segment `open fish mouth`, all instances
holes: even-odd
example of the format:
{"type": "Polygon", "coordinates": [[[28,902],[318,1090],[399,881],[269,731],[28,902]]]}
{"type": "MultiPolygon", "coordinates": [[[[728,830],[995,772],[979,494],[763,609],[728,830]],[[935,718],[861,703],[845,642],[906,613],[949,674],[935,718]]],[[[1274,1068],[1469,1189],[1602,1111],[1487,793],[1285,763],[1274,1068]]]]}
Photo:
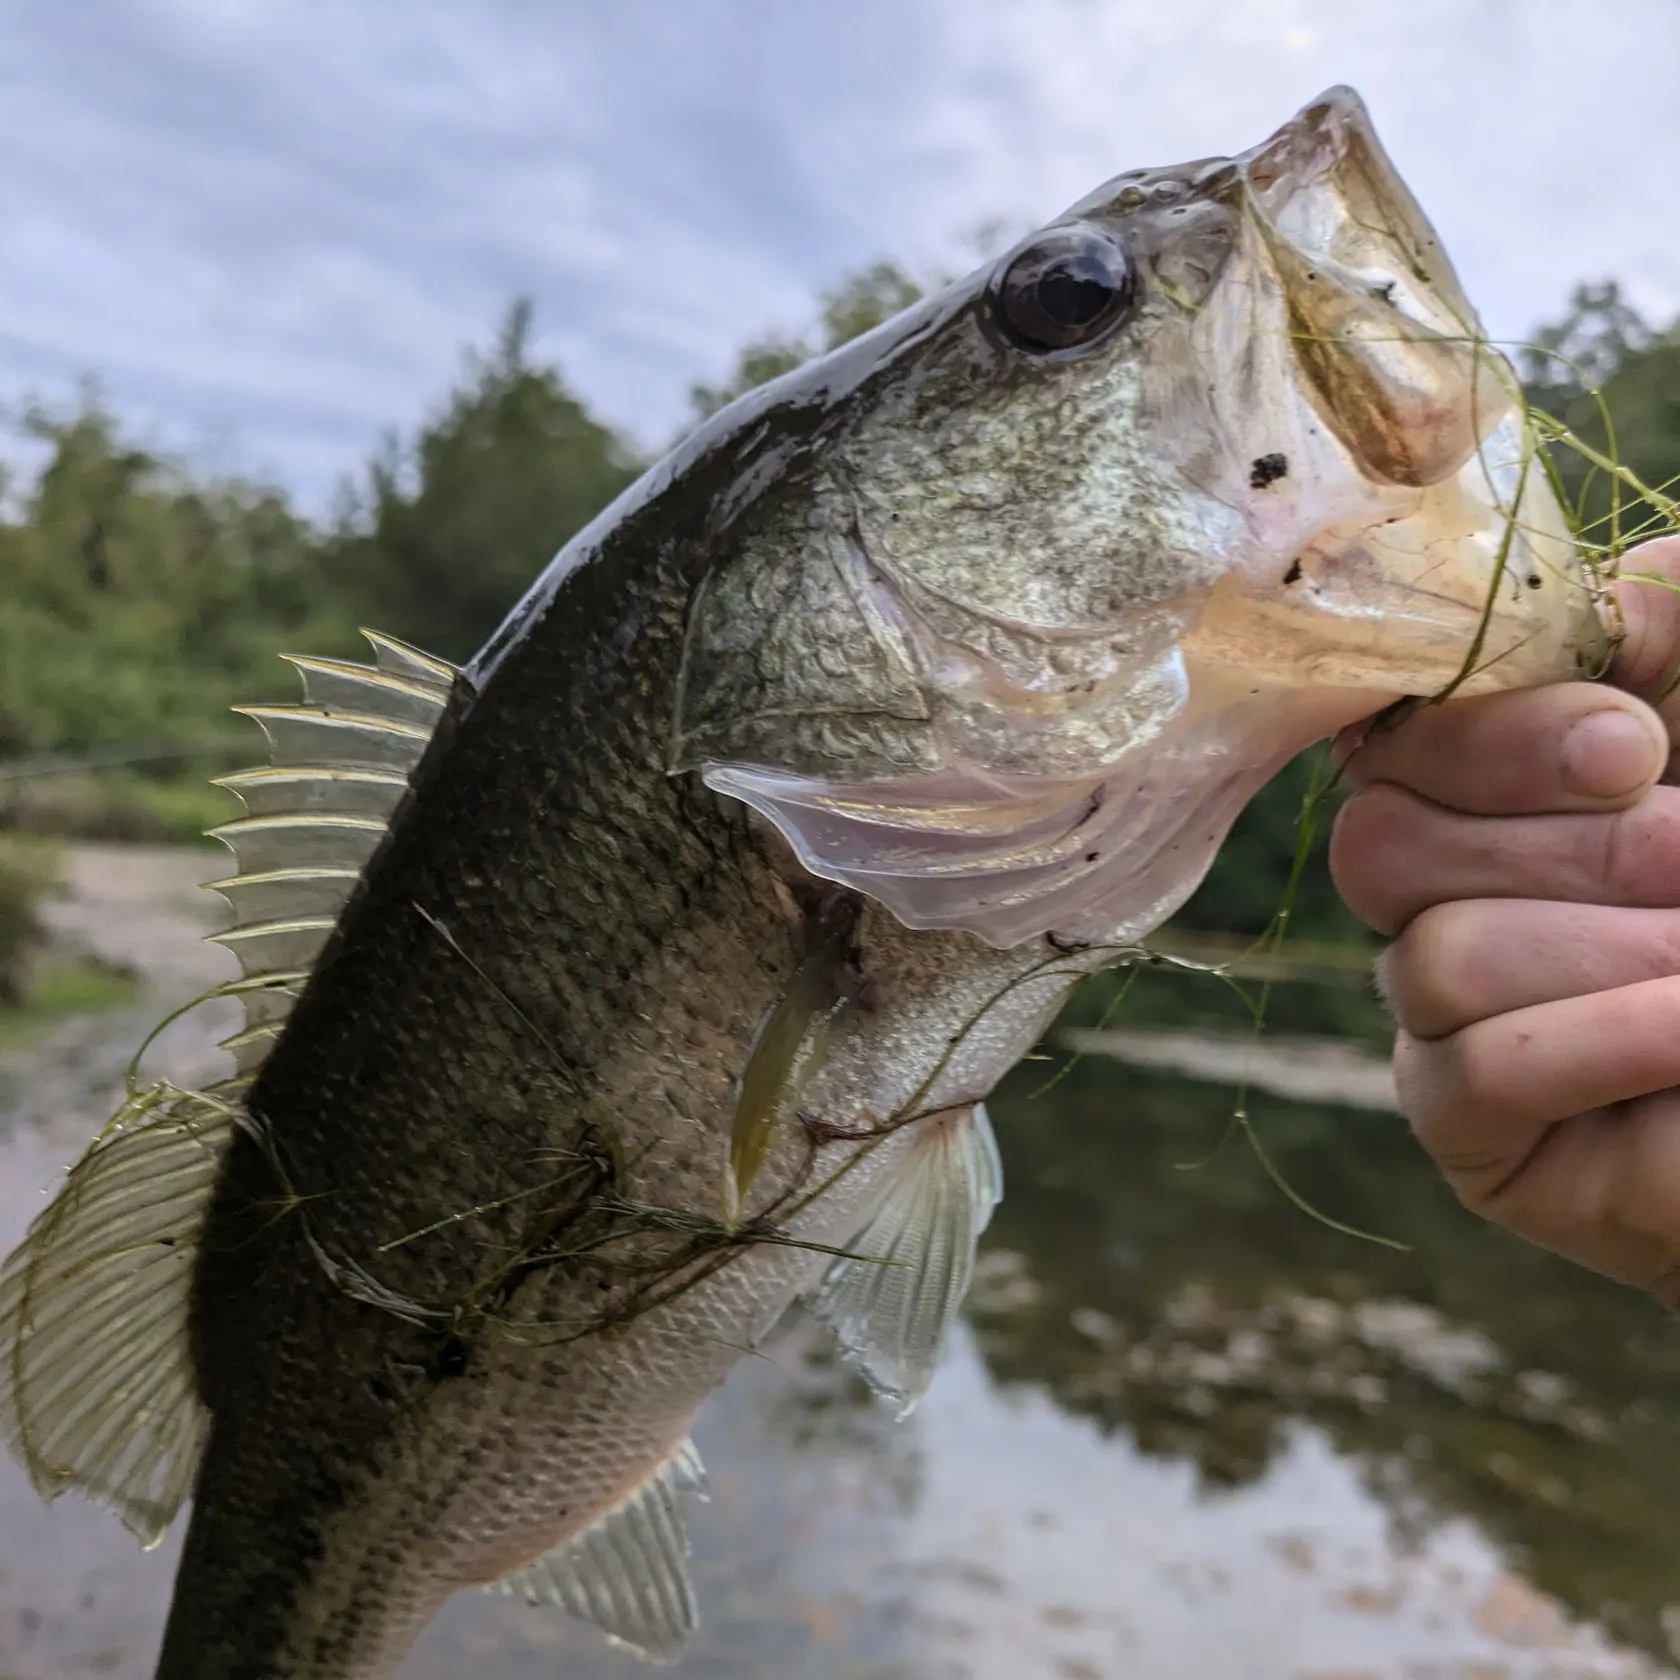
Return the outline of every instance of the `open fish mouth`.
{"type": "Polygon", "coordinates": [[[1295,354],[1320,413],[1371,478],[1418,489],[1456,474],[1512,404],[1509,374],[1487,349],[1479,321],[1431,225],[1381,147],[1363,103],[1351,89],[1333,88],[1256,148],[1233,161],[1249,211],[1287,296],[1295,354]]]}
{"type": "Polygon", "coordinates": [[[1229,563],[1178,646],[1191,665],[1238,673],[1269,689],[1349,687],[1374,699],[1509,686],[1600,672],[1609,658],[1598,583],[1585,566],[1525,422],[1517,373],[1491,344],[1435,230],[1382,147],[1360,96],[1343,87],[1330,89],[1251,151],[1196,166],[1190,189],[1231,218],[1218,276],[1179,320],[1163,324],[1145,405],[1161,451],[1209,501],[1240,516],[1244,529],[1224,546],[1229,563]]]}
{"type": "Polygon", "coordinates": [[[751,550],[707,579],[690,627],[674,760],[760,812],[811,872],[876,898],[911,927],[962,929],[1003,947],[1037,937],[1122,942],[1159,925],[1194,888],[1241,804],[1281,764],[1313,741],[1401,696],[1518,686],[1597,672],[1608,652],[1594,587],[1524,428],[1515,373],[1491,345],[1436,234],[1384,151],[1357,93],[1332,88],[1248,153],[1120,175],[896,331],[927,363],[831,444],[815,523],[785,538],[794,555],[751,550]],[[1060,335],[1045,311],[1086,298],[1093,328],[1060,335]],[[766,612],[773,601],[805,602],[824,633],[802,644],[795,616],[766,612]]]}

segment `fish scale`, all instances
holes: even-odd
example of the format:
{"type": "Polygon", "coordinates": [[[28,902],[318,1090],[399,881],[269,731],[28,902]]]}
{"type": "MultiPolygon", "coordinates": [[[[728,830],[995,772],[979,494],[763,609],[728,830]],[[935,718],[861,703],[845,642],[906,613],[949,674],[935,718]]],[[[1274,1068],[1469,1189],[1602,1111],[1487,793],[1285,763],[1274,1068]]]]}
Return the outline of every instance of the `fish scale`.
{"type": "Polygon", "coordinates": [[[158,1680],[379,1680],[455,1589],[497,1583],[654,1657],[675,1654],[699,1613],[683,1559],[701,1469],[687,1432],[698,1404],[799,1298],[901,1415],[925,1390],[1003,1183],[982,1102],[1086,974],[1127,960],[1192,891],[1245,798],[1299,749],[1404,694],[1475,692],[1594,673],[1607,652],[1595,587],[1527,447],[1503,367],[1353,93],[1333,90],[1248,154],[1121,175],[980,272],[718,414],[572,541],[464,672],[375,634],[373,666],[297,657],[304,703],[255,708],[274,762],[227,779],[248,813],[221,831],[240,861],[226,882],[248,1009],[234,1079],[206,1092],[136,1091],[0,1273],[0,1428],[47,1497],[72,1488],[111,1505],[149,1543],[193,1494],[158,1680]]]}

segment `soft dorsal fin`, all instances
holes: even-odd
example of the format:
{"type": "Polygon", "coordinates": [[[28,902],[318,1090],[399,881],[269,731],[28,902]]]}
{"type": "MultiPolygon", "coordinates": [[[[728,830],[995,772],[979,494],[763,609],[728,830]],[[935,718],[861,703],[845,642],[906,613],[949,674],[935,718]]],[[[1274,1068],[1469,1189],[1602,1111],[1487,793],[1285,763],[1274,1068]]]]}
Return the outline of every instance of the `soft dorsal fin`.
{"type": "Polygon", "coordinates": [[[46,1500],[72,1489],[113,1508],[148,1547],[160,1540],[191,1486],[208,1419],[196,1393],[185,1330],[197,1239],[232,1125],[227,1105],[210,1094],[178,1097],[165,1111],[108,1129],[85,1153],[0,1273],[0,1432],[46,1500]]]}
{"type": "Polygon", "coordinates": [[[368,633],[376,665],[297,658],[306,689],[303,705],[251,707],[273,746],[273,765],[223,779],[245,802],[248,815],[215,831],[237,853],[238,874],[213,884],[233,905],[236,926],[217,937],[239,955],[245,977],[213,993],[242,1001],[246,1027],[224,1043],[237,1059],[236,1077],[205,1092],[172,1092],[162,1085],[131,1099],[73,1167],[59,1192],[0,1270],[0,1432],[47,1499],[72,1488],[114,1508],[148,1546],[160,1539],[190,1489],[207,1422],[191,1366],[187,1319],[195,1253],[223,1153],[239,1121],[242,1096],[306,981],[311,963],[382,836],[453,690],[453,668],[386,637],[368,633]]]}
{"type": "Polygon", "coordinates": [[[705,1495],[705,1472],[696,1448],[687,1439],[652,1474],[580,1534],[497,1583],[491,1590],[525,1598],[528,1603],[556,1605],[594,1623],[614,1642],[655,1660],[674,1657],[697,1624],[697,1607],[686,1563],[689,1547],[681,1505],[682,1494],[705,1495]]]}
{"type": "Polygon", "coordinates": [[[247,994],[246,1028],[225,1042],[245,1075],[260,1066],[363,869],[377,847],[448,702],[456,676],[454,668],[384,635],[364,630],[376,657],[372,666],[331,659],[285,656],[303,678],[304,703],[241,708],[261,725],[271,745],[271,765],[218,779],[245,802],[247,815],[211,831],[236,853],[237,874],[206,884],[229,900],[235,924],[214,938],[236,953],[247,981],[271,982],[247,994]]]}
{"type": "Polygon", "coordinates": [[[983,1105],[977,1104],[917,1122],[918,1133],[886,1196],[865,1228],[847,1246],[849,1254],[833,1263],[809,1306],[835,1333],[842,1347],[877,1392],[896,1404],[901,1419],[915,1408],[933,1375],[942,1346],[972,1278],[976,1244],[1002,1194],[1002,1170],[994,1135],[983,1105]]]}

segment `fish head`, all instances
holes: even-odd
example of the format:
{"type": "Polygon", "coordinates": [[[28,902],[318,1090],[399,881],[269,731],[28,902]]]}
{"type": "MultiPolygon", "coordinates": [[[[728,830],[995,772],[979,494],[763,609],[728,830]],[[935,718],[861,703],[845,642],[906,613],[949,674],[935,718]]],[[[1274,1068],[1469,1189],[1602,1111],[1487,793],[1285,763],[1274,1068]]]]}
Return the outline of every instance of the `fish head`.
{"type": "Polygon", "coordinates": [[[1003,947],[1037,937],[1123,944],[1160,923],[1193,890],[1242,802],[1296,751],[1401,696],[1484,691],[1592,674],[1608,655],[1595,587],[1524,430],[1516,375],[1490,344],[1431,226],[1387,158],[1356,93],[1333,89],[1248,153],[1118,176],[978,273],[746,403],[731,435],[763,438],[778,412],[806,417],[800,456],[781,460],[772,490],[737,498],[741,511],[698,592],[689,625],[672,760],[766,816],[811,871],[877,898],[912,927],[962,929],[1003,947]]]}

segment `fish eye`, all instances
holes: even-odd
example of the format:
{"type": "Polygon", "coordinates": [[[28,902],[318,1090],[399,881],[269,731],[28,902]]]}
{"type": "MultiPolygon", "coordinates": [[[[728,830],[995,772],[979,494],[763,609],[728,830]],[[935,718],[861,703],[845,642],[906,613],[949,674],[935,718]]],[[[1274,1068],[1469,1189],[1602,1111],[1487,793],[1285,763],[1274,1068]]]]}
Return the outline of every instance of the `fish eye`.
{"type": "Polygon", "coordinates": [[[1126,314],[1136,291],[1134,270],[1118,237],[1095,226],[1083,225],[1054,229],[1010,259],[994,286],[994,309],[999,323],[1010,339],[1025,349],[1042,352],[1068,349],[1090,344],[1126,314]]]}

